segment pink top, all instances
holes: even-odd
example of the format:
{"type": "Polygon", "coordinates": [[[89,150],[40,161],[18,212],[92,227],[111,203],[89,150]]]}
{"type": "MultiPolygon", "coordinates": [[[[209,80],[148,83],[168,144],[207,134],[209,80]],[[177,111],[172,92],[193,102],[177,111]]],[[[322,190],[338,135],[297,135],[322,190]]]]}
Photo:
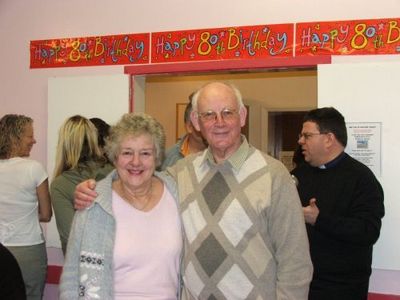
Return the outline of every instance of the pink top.
{"type": "Polygon", "coordinates": [[[121,198],[117,193],[113,192],[112,197],[113,210],[116,222],[116,237],[114,247],[114,300],[141,299],[176,299],[178,284],[178,278],[180,263],[180,256],[182,248],[182,238],[181,225],[176,202],[164,184],[164,191],[160,201],[150,212],[144,212],[136,209],[121,198]]]}

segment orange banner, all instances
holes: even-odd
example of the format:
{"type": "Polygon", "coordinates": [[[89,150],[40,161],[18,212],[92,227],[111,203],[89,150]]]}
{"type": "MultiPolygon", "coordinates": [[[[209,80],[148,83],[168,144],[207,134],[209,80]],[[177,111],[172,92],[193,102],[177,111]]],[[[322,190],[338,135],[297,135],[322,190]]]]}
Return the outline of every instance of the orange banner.
{"type": "Polygon", "coordinates": [[[313,55],[311,56],[322,55],[348,55],[371,54],[400,54],[400,19],[385,19],[363,20],[348,21],[324,22],[300,23],[296,24],[296,56],[313,55]]]}
{"type": "Polygon", "coordinates": [[[102,65],[110,65],[143,64],[149,63],[149,33],[131,34],[104,36],[58,39],[31,41],[30,46],[30,68],[36,68],[70,67],[102,65]]]}
{"type": "Polygon", "coordinates": [[[152,33],[152,46],[151,63],[157,63],[187,61],[222,60],[223,59],[242,59],[263,58],[281,56],[293,56],[293,44],[294,24],[278,24],[274,25],[264,25],[194,30],[162,32],[158,32],[152,33]]]}

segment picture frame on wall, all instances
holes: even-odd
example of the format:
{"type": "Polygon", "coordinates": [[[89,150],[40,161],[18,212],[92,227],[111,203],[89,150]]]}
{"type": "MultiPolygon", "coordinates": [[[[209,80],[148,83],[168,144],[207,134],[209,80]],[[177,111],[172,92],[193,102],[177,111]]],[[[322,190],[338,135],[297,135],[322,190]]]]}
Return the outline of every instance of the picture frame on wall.
{"type": "Polygon", "coordinates": [[[178,141],[186,132],[184,118],[184,114],[186,107],[188,103],[176,103],[176,141],[178,141]]]}

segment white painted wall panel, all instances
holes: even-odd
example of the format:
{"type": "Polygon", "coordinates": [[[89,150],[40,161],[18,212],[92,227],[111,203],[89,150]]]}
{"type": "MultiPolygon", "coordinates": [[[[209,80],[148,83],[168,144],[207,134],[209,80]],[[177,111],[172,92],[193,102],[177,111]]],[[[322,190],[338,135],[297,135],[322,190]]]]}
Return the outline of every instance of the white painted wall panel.
{"type": "MultiPolygon", "coordinates": [[[[129,111],[129,75],[115,74],[114,75],[65,77],[53,77],[48,79],[48,133],[47,131],[48,143],[47,169],[51,180],[55,162],[55,156],[58,137],[58,131],[64,120],[73,115],[79,114],[87,118],[98,117],[110,124],[114,123],[125,113],[129,111]]],[[[48,247],[60,247],[59,236],[55,224],[55,217],[53,217],[51,222],[46,228],[47,233],[46,238],[48,247]]]]}
{"type": "Polygon", "coordinates": [[[378,178],[383,186],[385,194],[385,204],[386,214],[383,220],[381,235],[374,249],[373,267],[381,269],[400,270],[400,240],[397,235],[400,227],[400,200],[397,183],[397,173],[400,168],[399,150],[400,146],[399,115],[398,105],[399,101],[400,67],[400,62],[385,62],[381,63],[362,63],[322,65],[318,67],[318,107],[333,106],[343,113],[347,122],[382,122],[382,140],[381,145],[382,167],[381,177],[378,178]]]}

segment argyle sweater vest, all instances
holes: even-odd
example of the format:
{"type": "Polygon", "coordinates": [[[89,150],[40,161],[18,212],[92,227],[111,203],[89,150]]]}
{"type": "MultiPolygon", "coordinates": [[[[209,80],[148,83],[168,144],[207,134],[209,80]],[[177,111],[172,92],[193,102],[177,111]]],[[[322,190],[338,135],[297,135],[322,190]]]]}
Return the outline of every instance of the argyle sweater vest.
{"type": "Polygon", "coordinates": [[[182,220],[185,230],[185,251],[183,268],[185,289],[183,293],[189,299],[280,299],[278,295],[287,293],[282,299],[306,299],[312,268],[308,253],[308,245],[299,201],[295,187],[286,169],[281,163],[251,146],[246,160],[239,170],[235,170],[228,161],[218,165],[213,165],[204,159],[204,153],[180,160],[175,167],[182,220]],[[279,274],[278,263],[288,269],[294,267],[292,272],[279,274]],[[295,252],[296,247],[304,248],[304,253],[295,252]],[[279,276],[282,276],[282,286],[278,288],[279,276]],[[285,264],[292,264],[291,258],[294,262],[292,267],[285,264]],[[293,209],[288,209],[288,205],[293,205],[293,209]],[[292,295],[290,289],[297,290],[292,295]],[[301,271],[297,272],[299,264],[301,271]]]}

